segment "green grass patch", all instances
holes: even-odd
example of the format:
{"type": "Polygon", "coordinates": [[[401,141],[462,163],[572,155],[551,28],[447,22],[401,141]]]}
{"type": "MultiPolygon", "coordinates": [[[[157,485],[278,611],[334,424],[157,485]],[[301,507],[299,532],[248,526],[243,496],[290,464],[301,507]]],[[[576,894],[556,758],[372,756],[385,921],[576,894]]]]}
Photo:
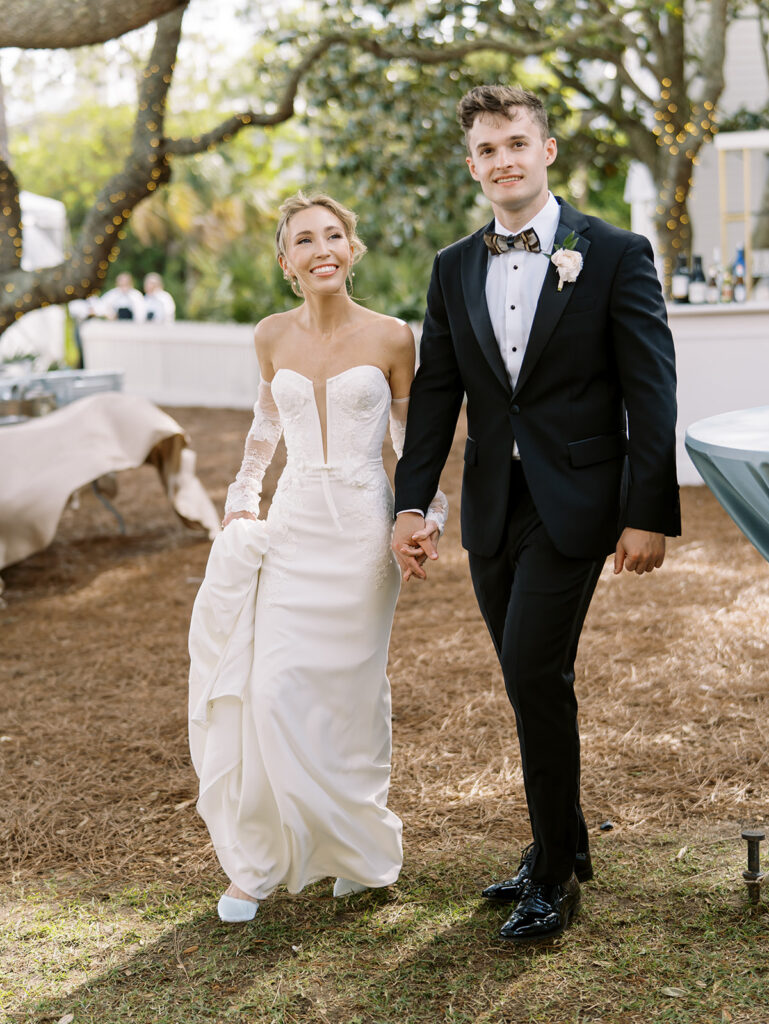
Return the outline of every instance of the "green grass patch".
{"type": "Polygon", "coordinates": [[[615,837],[596,843],[597,881],[583,887],[583,911],[563,938],[548,946],[513,947],[497,937],[505,912],[485,905],[476,894],[487,880],[505,875],[509,867],[500,848],[450,861],[444,855],[409,862],[398,884],[386,890],[334,901],[329,879],[294,897],[281,890],[262,905],[253,924],[225,926],[214,915],[219,886],[102,887],[70,877],[5,886],[0,939],[0,1004],[9,1022],[52,1022],[74,1014],[73,1024],[232,1024],[529,1024],[672,1022],[679,1024],[767,1024],[768,904],[748,905],[740,878],[745,853],[740,841],[693,842],[679,858],[680,836],[641,847],[615,837]]]}

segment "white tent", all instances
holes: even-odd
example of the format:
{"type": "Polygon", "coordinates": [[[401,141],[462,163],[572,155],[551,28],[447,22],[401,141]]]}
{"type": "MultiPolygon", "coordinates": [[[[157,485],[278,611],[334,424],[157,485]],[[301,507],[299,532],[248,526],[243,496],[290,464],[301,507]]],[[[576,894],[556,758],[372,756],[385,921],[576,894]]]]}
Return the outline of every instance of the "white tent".
{"type": "MultiPolygon", "coordinates": [[[[20,198],[23,232],[22,270],[40,269],[58,264],[63,260],[68,230],[65,206],[62,202],[26,191],[20,191],[20,198]]],[[[62,307],[54,306],[32,311],[24,316],[0,336],[0,362],[16,355],[35,355],[36,368],[45,369],[53,362],[62,362],[64,354],[64,331],[65,315],[62,307]]]]}

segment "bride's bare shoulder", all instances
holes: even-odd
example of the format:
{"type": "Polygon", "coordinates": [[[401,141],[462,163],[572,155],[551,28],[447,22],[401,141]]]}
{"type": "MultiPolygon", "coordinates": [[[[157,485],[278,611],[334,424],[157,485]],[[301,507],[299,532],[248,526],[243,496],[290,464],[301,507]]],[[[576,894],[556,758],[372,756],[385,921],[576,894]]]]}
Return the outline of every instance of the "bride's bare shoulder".
{"type": "Polygon", "coordinates": [[[292,309],[287,311],[271,314],[264,318],[256,324],[254,331],[256,338],[268,338],[273,337],[285,331],[296,319],[296,310],[292,309]]]}
{"type": "Polygon", "coordinates": [[[378,337],[396,348],[404,345],[413,344],[414,337],[411,329],[406,322],[398,318],[366,309],[370,329],[376,331],[378,337]]]}
{"type": "Polygon", "coordinates": [[[254,331],[254,342],[257,358],[263,378],[270,379],[274,376],[276,357],[282,342],[290,332],[295,318],[295,310],[290,310],[268,316],[256,324],[254,331]]]}
{"type": "Polygon", "coordinates": [[[266,317],[257,323],[254,330],[254,338],[257,351],[271,350],[276,341],[290,329],[295,320],[296,310],[288,310],[288,311],[272,314],[266,317]]]}

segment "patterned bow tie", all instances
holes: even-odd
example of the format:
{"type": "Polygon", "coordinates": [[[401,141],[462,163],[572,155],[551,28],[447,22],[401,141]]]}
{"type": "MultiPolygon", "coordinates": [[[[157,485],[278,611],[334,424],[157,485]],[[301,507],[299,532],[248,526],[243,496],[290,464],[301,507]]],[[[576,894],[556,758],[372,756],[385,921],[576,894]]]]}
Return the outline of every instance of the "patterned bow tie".
{"type": "Polygon", "coordinates": [[[496,255],[504,253],[512,249],[523,250],[535,253],[541,252],[540,242],[536,232],[532,227],[517,234],[503,235],[492,232],[487,232],[483,234],[484,241],[491,253],[496,255]]]}

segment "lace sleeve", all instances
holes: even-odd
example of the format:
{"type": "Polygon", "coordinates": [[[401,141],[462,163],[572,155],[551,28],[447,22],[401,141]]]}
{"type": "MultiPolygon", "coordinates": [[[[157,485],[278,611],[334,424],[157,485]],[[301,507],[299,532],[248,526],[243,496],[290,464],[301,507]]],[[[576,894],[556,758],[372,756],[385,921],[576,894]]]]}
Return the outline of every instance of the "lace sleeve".
{"type": "Polygon", "coordinates": [[[225,516],[233,512],[249,511],[258,517],[263,478],[274,454],[282,433],[282,426],[278,409],[273,397],[270,384],[264,381],[260,381],[257,401],[254,407],[254,418],[246,439],[243,460],[239,471],[234,481],[228,489],[225,505],[225,516]]]}
{"type": "MultiPolygon", "coordinates": [[[[390,408],[390,431],[393,447],[398,459],[402,456],[405,438],[409,397],[398,399],[393,399],[390,408]]],[[[431,520],[437,524],[440,535],[444,531],[449,512],[448,498],[439,488],[429,505],[425,518],[431,520]]]]}

